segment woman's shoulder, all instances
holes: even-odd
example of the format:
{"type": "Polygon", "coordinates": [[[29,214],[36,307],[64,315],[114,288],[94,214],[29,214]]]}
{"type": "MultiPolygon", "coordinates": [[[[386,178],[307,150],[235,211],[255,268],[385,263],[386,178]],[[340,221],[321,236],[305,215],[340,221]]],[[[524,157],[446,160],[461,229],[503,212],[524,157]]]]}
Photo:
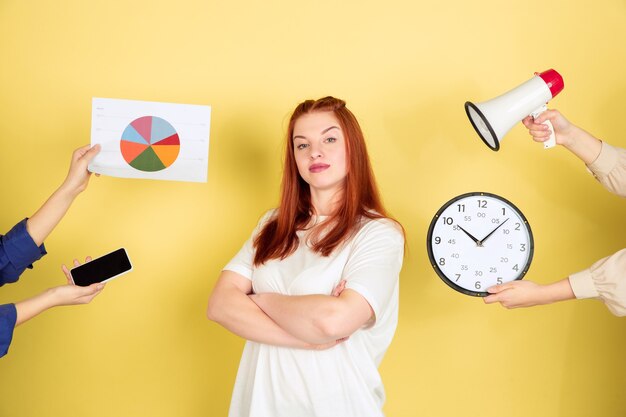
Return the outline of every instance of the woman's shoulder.
{"type": "Polygon", "coordinates": [[[253,234],[255,235],[262,230],[265,225],[277,217],[277,208],[273,208],[266,211],[262,214],[258,220],[255,228],[253,234]]]}
{"type": "Polygon", "coordinates": [[[400,223],[394,219],[382,216],[378,217],[376,212],[374,217],[362,216],[361,219],[361,224],[357,233],[357,236],[375,236],[386,237],[404,240],[404,230],[400,223]]]}
{"type": "Polygon", "coordinates": [[[270,209],[265,211],[261,217],[260,216],[259,224],[263,224],[276,218],[278,213],[278,208],[272,208],[270,209]]]}

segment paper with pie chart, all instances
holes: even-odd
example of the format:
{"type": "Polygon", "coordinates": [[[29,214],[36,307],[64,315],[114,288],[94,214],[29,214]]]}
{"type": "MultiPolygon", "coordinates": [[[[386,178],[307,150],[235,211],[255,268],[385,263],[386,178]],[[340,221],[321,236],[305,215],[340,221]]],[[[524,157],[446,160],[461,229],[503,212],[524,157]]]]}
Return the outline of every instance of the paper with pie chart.
{"type": "Polygon", "coordinates": [[[88,167],[91,172],[118,177],[155,179],[200,182],[207,182],[210,122],[211,110],[210,106],[154,102],[101,98],[93,98],[91,144],[101,144],[101,151],[88,167]]]}

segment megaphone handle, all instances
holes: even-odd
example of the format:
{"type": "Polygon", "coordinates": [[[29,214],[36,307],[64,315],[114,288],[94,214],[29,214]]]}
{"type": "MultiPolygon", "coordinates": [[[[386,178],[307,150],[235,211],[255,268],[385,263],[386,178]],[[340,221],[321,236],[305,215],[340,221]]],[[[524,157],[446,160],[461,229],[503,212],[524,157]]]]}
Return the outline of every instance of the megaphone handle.
{"type": "MultiPolygon", "coordinates": [[[[551,133],[549,139],[544,142],[544,149],[552,148],[556,146],[556,140],[554,131],[553,126],[549,119],[541,123],[549,127],[551,133]]],[[[542,113],[547,110],[547,105],[545,104],[539,108],[531,113],[531,115],[535,120],[542,113]]]]}
{"type": "Polygon", "coordinates": [[[548,140],[544,142],[544,149],[547,149],[552,148],[556,146],[556,140],[554,131],[553,126],[550,120],[545,120],[542,124],[546,125],[549,127],[550,131],[550,136],[548,140]]]}

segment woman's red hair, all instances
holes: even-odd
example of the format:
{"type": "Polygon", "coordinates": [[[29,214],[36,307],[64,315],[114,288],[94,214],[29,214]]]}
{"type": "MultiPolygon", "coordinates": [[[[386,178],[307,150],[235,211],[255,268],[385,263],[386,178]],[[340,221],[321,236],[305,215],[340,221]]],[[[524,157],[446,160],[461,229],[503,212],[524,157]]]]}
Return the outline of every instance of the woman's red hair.
{"type": "Polygon", "coordinates": [[[284,259],[296,250],[299,242],[296,232],[305,228],[310,221],[313,212],[309,186],[299,174],[294,155],[293,137],[295,122],[304,114],[315,112],[333,112],[339,123],[345,139],[347,166],[347,173],[340,205],[324,224],[329,226],[329,230],[324,229],[323,238],[311,241],[312,249],[326,257],[359,229],[361,218],[386,218],[387,214],[382,204],[371,167],[362,131],[354,115],[348,110],[344,101],[333,97],[325,97],[317,100],[306,100],[298,105],[291,116],[286,137],[286,144],[280,203],[275,216],[264,225],[254,241],[255,252],[254,265],[258,266],[272,259],[284,259]]]}

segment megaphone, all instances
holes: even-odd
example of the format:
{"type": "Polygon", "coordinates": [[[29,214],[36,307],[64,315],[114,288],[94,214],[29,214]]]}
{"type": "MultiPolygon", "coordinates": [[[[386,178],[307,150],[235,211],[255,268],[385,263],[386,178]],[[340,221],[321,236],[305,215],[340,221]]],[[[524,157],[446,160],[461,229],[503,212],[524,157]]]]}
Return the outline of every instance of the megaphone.
{"type": "MultiPolygon", "coordinates": [[[[564,83],[562,77],[557,71],[550,69],[541,73],[537,73],[529,80],[515,88],[495,98],[481,103],[475,104],[469,101],[465,103],[465,110],[474,128],[484,143],[494,151],[498,151],[503,138],[510,129],[521,120],[530,115],[535,118],[547,109],[546,103],[564,89],[564,83]]],[[[549,148],[555,146],[555,137],[551,123],[547,121],[543,123],[547,124],[552,132],[548,141],[544,142],[544,147],[549,148]]]]}

